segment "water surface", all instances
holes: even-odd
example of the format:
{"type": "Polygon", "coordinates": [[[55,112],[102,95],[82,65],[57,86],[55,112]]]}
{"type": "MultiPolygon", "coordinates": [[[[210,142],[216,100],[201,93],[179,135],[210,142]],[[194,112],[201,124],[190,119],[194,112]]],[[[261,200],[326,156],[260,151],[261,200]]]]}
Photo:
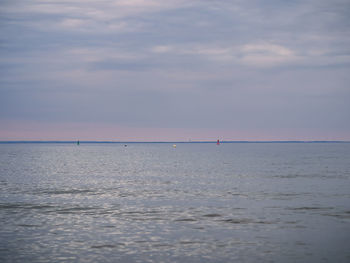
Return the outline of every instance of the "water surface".
{"type": "Polygon", "coordinates": [[[0,144],[0,262],[235,262],[350,262],[350,143],[224,143],[219,146],[209,143],[181,143],[175,148],[166,143],[132,143],[125,147],[121,144],[0,144]]]}

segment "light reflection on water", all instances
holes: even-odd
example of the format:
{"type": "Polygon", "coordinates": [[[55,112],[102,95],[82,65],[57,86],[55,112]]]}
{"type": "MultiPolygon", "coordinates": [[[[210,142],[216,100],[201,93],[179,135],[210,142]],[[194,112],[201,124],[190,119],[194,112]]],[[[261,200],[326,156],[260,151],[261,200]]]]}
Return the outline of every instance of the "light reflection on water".
{"type": "Polygon", "coordinates": [[[258,262],[350,262],[350,144],[346,143],[230,144],[178,144],[175,150],[171,144],[134,144],[125,147],[121,144],[82,144],[78,146],[70,144],[0,144],[0,262],[60,262],[64,261],[87,262],[224,262],[233,261],[258,262]]]}

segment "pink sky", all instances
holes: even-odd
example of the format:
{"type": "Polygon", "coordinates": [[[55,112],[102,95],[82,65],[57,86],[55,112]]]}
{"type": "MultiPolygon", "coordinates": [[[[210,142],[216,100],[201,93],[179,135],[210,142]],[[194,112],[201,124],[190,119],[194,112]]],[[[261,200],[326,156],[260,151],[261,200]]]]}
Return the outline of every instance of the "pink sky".
{"type": "Polygon", "coordinates": [[[289,140],[350,140],[350,136],[345,133],[339,133],[335,134],[331,131],[304,129],[293,130],[289,129],[267,130],[260,130],[220,129],[191,129],[169,128],[150,128],[130,127],[106,124],[76,123],[44,123],[24,121],[25,122],[12,122],[3,123],[0,127],[0,140],[4,141],[23,140],[88,140],[129,141],[179,141],[214,140],[218,139],[225,140],[246,140],[250,141],[289,140]]]}

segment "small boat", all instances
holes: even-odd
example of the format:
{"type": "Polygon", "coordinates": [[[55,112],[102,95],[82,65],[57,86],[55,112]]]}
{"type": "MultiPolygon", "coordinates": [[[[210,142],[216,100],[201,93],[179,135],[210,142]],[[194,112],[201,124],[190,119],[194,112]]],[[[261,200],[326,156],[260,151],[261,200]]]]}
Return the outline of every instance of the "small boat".
{"type": "Polygon", "coordinates": [[[218,139],[216,144],[219,145],[220,145],[220,143],[219,139],[218,139]]]}

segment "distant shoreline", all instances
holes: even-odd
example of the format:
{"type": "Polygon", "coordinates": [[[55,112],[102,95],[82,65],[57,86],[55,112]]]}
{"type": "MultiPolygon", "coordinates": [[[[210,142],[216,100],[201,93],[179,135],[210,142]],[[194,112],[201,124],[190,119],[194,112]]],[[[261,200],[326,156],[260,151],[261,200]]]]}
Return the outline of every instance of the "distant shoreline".
{"type": "MultiPolygon", "coordinates": [[[[185,143],[189,144],[198,143],[215,143],[218,141],[79,141],[80,143],[89,144],[122,144],[145,143],[158,143],[162,144],[171,143],[185,143]]],[[[303,140],[297,141],[287,141],[281,140],[283,141],[220,141],[220,143],[350,143],[350,141],[343,141],[339,140],[331,141],[320,141],[316,140],[314,141],[310,140],[310,141],[303,140]]],[[[76,144],[78,141],[69,141],[49,140],[45,141],[31,140],[19,140],[17,141],[0,141],[0,144],[76,144]]]]}

